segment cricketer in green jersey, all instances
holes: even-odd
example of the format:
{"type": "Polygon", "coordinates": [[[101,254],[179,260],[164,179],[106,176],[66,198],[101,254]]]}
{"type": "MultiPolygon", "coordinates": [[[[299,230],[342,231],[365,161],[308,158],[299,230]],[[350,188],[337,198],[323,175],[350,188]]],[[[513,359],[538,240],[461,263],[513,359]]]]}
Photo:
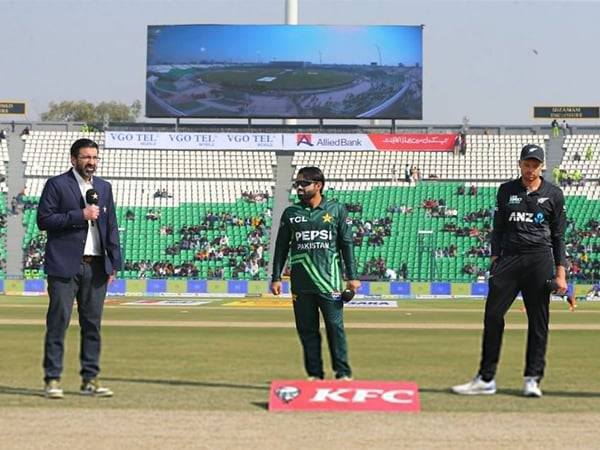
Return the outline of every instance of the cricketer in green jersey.
{"type": "Polygon", "coordinates": [[[323,196],[325,177],[318,167],[305,167],[299,170],[294,186],[301,201],[285,209],[282,215],[277,237],[273,265],[271,289],[274,295],[281,295],[281,274],[290,252],[291,278],[291,288],[296,326],[303,348],[305,369],[310,380],[323,379],[324,373],[321,352],[321,337],[319,329],[319,309],[323,315],[333,368],[336,379],[351,379],[352,373],[348,360],[346,339],[343,321],[343,303],[340,298],[340,293],[344,288],[342,276],[345,267],[346,288],[355,292],[360,288],[354,256],[351,225],[345,206],[336,201],[326,200],[323,196]]]}

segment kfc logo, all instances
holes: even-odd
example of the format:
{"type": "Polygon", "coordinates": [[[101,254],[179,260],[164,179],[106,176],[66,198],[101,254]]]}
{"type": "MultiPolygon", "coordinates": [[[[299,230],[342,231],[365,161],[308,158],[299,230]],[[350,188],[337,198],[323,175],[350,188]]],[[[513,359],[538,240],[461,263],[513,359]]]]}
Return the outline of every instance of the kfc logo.
{"type": "Polygon", "coordinates": [[[407,382],[372,381],[302,381],[280,380],[272,382],[269,410],[274,411],[288,411],[292,410],[317,411],[375,411],[416,412],[420,411],[420,403],[418,387],[415,383],[407,382]]]}
{"type": "Polygon", "coordinates": [[[407,404],[412,403],[414,399],[415,391],[407,389],[401,389],[386,391],[382,389],[344,389],[318,389],[314,397],[309,401],[314,402],[335,402],[346,403],[350,402],[355,403],[365,403],[370,400],[375,399],[380,399],[388,403],[407,404]]]}
{"type": "Polygon", "coordinates": [[[282,400],[285,404],[289,403],[299,396],[301,391],[297,388],[293,386],[284,386],[284,387],[277,388],[275,392],[278,398],[282,400]]]}

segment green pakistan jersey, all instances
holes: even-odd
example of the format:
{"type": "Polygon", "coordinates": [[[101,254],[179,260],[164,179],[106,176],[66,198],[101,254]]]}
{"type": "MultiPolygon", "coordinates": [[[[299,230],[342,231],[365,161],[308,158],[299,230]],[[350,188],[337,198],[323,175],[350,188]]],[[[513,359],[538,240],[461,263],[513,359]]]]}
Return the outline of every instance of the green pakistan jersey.
{"type": "Polygon", "coordinates": [[[327,201],[324,197],[322,202],[314,209],[303,203],[297,203],[285,209],[282,215],[275,246],[272,281],[280,281],[289,251],[291,270],[291,290],[293,294],[312,293],[330,293],[343,291],[344,287],[342,276],[344,265],[347,279],[352,280],[358,279],[354,255],[351,225],[345,206],[335,201],[327,201]]]}

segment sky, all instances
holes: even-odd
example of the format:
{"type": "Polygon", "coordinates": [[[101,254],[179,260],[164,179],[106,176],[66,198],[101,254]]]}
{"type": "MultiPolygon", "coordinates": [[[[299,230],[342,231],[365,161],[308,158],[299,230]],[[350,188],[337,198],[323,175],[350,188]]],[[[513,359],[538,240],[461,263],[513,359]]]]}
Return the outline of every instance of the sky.
{"type": "MultiPolygon", "coordinates": [[[[299,0],[298,24],[343,25],[423,25],[423,123],[437,125],[460,123],[465,115],[473,125],[546,123],[532,117],[533,106],[575,105],[600,106],[598,43],[600,39],[600,1],[477,1],[429,0],[413,1],[391,0],[299,0]]],[[[51,101],[84,99],[93,102],[114,100],[128,103],[145,98],[146,34],[147,25],[176,24],[283,24],[285,20],[285,0],[0,0],[0,100],[26,101],[28,105],[28,120],[38,120],[51,101]]],[[[0,122],[14,117],[5,115],[0,122]]]]}
{"type": "Polygon", "coordinates": [[[280,61],[303,61],[315,64],[353,64],[368,65],[374,61],[378,61],[381,53],[382,64],[397,66],[399,62],[407,66],[422,65],[422,31],[420,26],[319,26],[299,25],[295,26],[257,25],[182,25],[166,27],[152,27],[149,31],[155,38],[148,50],[151,55],[149,64],[170,63],[190,63],[200,61],[212,61],[242,63],[250,63],[280,61]]]}

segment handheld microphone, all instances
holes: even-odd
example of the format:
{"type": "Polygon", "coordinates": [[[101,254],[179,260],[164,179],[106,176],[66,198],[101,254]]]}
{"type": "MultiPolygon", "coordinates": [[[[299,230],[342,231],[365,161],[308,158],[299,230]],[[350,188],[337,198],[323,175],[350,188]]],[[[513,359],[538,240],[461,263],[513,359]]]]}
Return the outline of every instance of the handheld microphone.
{"type": "MultiPolygon", "coordinates": [[[[99,201],[99,197],[98,192],[94,189],[93,188],[86,191],[86,203],[90,205],[98,205],[99,201]]],[[[90,222],[92,227],[96,226],[95,225],[93,220],[91,221],[90,222]]]]}
{"type": "Polygon", "coordinates": [[[98,205],[99,201],[99,197],[98,193],[94,188],[90,189],[86,192],[86,203],[90,205],[98,205]]]}
{"type": "Polygon", "coordinates": [[[353,291],[349,289],[345,289],[341,294],[341,298],[344,303],[351,301],[355,294],[354,291],[353,291]]]}

